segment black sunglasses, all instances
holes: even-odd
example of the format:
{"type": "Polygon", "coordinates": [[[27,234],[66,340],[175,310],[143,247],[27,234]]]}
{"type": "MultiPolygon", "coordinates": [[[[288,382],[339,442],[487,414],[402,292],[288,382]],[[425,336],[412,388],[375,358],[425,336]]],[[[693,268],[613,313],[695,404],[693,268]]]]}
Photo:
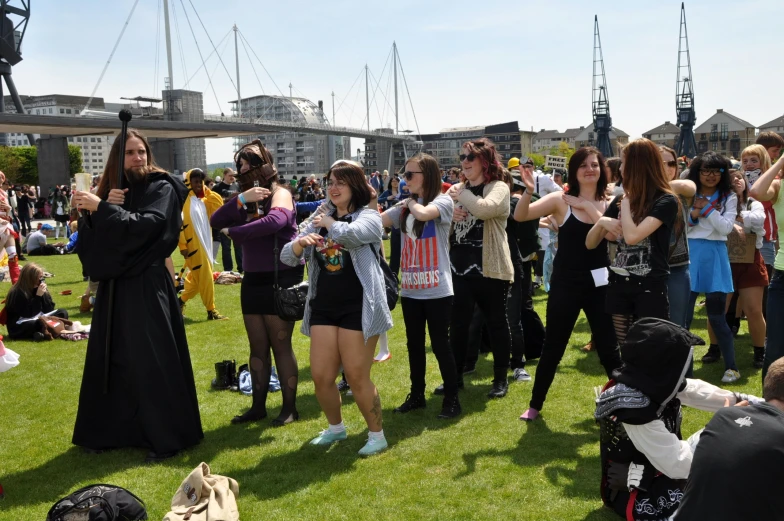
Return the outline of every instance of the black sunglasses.
{"type": "Polygon", "coordinates": [[[461,154],[460,153],[459,158],[461,162],[466,160],[471,161],[473,161],[476,157],[476,155],[472,153],[468,153],[470,154],[461,154]]]}
{"type": "Polygon", "coordinates": [[[406,171],[403,173],[403,177],[404,177],[406,181],[411,181],[413,177],[413,175],[419,173],[423,173],[421,172],[406,171]]]}

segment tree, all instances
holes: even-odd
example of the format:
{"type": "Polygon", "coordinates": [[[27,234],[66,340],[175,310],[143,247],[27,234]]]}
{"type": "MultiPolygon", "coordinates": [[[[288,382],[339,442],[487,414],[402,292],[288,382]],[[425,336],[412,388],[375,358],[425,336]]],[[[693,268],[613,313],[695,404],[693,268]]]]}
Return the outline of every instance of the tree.
{"type": "Polygon", "coordinates": [[[532,159],[536,168],[541,168],[544,166],[545,160],[544,156],[540,154],[534,153],[532,153],[527,156],[532,159]]]}
{"type": "Polygon", "coordinates": [[[68,145],[69,167],[69,174],[72,176],[77,173],[82,172],[82,162],[83,158],[82,153],[82,149],[75,145],[68,145]]]}

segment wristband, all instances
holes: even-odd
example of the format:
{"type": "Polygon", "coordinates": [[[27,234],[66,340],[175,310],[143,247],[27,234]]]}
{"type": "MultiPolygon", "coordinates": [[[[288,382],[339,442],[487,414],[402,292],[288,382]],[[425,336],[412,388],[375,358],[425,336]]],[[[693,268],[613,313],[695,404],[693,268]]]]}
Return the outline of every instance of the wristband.
{"type": "Polygon", "coordinates": [[[247,209],[246,206],[247,203],[245,199],[244,194],[240,193],[242,194],[239,194],[238,199],[240,203],[243,207],[247,209]]]}

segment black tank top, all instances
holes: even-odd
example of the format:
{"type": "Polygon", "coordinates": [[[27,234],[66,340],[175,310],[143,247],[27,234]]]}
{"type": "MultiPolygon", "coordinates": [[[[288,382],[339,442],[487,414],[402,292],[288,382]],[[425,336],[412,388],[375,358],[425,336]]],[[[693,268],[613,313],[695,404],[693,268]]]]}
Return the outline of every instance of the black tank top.
{"type": "Polygon", "coordinates": [[[565,270],[574,272],[579,271],[584,272],[604,267],[608,267],[610,263],[606,238],[602,239],[601,243],[593,250],[587,249],[585,244],[587,235],[592,228],[593,224],[581,222],[570,209],[569,214],[558,233],[558,249],[553,262],[554,270],[565,270]]]}

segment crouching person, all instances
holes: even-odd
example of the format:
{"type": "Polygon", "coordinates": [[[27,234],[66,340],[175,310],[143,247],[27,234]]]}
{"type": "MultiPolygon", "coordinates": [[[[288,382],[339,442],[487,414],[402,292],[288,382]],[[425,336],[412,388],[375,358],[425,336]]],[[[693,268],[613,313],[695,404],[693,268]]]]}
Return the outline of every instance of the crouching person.
{"type": "Polygon", "coordinates": [[[692,345],[703,345],[704,341],[683,328],[662,319],[644,318],[633,324],[621,349],[622,367],[617,369],[597,400],[595,416],[600,426],[602,474],[601,492],[603,503],[627,520],[644,521],[668,519],[679,507],[690,471],[698,434],[686,441],[681,439],[681,404],[712,412],[745,400],[759,402],[758,398],[726,391],[704,381],[684,378],[691,361],[692,345]]]}
{"type": "Polygon", "coordinates": [[[8,293],[6,307],[9,338],[14,339],[32,339],[37,341],[46,339],[45,325],[40,320],[24,320],[34,318],[41,314],[50,314],[57,317],[67,319],[69,315],[65,309],[55,309],[55,305],[45,283],[44,272],[36,263],[28,263],[21,270],[18,281],[8,293]]]}

